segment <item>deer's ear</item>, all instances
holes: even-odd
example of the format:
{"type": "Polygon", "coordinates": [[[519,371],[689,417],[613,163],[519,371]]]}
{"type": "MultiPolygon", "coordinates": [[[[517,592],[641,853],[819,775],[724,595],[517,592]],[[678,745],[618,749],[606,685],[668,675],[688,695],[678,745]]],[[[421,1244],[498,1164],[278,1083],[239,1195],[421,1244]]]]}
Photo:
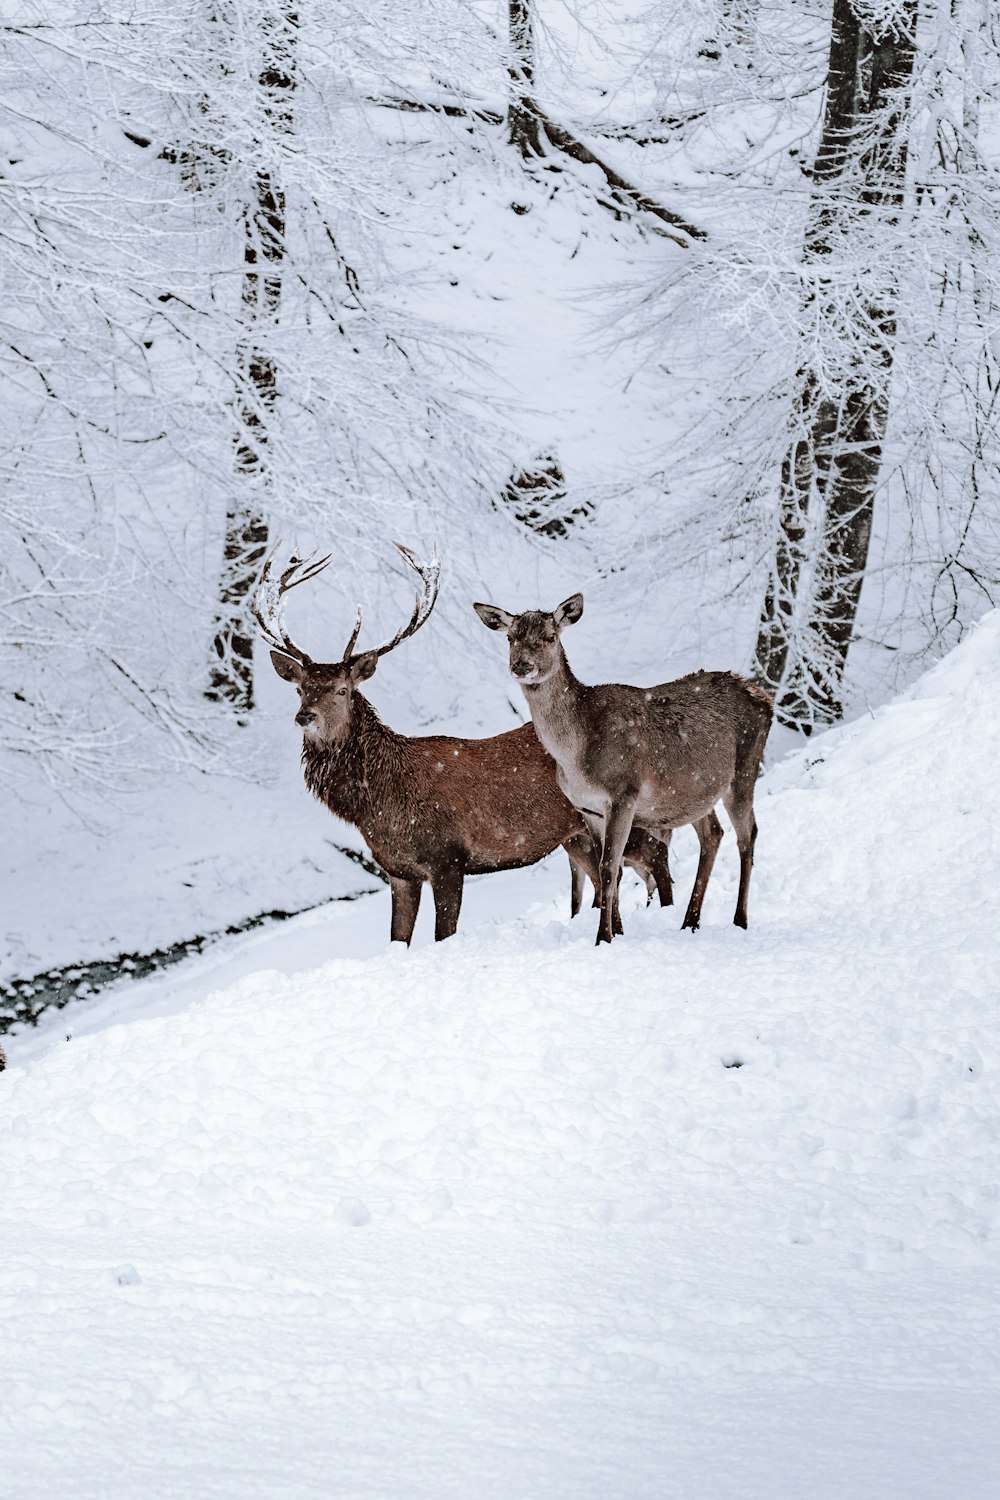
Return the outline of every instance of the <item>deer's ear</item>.
{"type": "Polygon", "coordinates": [[[379,657],[377,652],[372,651],[360,654],[351,665],[350,672],[352,683],[362,682],[370,678],[377,668],[379,657]]]}
{"type": "Polygon", "coordinates": [[[302,673],[302,666],[298,661],[276,650],[270,650],[270,656],[273,667],[278,675],[285,680],[296,684],[301,681],[302,673]]]}
{"type": "Polygon", "coordinates": [[[561,603],[554,613],[555,624],[560,629],[567,625],[576,623],[581,617],[583,612],[584,602],[582,593],[577,593],[561,603]]]}
{"type": "Polygon", "coordinates": [[[474,603],[473,607],[483,623],[490,629],[494,631],[509,631],[515,616],[500,608],[489,604],[474,603]]]}

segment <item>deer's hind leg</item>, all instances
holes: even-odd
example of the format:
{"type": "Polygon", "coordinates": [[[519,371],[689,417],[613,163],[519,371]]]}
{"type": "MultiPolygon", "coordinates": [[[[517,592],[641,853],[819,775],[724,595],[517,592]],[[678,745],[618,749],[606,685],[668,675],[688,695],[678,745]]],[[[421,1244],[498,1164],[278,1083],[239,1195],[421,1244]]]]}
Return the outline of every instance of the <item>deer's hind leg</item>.
{"type": "Polygon", "coordinates": [[[733,784],[723,797],[723,802],[736,834],[740,857],[740,875],[738,895],[733,924],[745,929],[748,925],[748,895],[753,863],[754,850],[757,834],[757,826],[753,805],[753,782],[747,787],[738,773],[733,784]]]}
{"type": "Polygon", "coordinates": [[[700,855],[694,884],[681,929],[697,930],[700,925],[702,905],[711,873],[723,835],[723,828],[713,809],[693,825],[700,841],[700,855]]]}

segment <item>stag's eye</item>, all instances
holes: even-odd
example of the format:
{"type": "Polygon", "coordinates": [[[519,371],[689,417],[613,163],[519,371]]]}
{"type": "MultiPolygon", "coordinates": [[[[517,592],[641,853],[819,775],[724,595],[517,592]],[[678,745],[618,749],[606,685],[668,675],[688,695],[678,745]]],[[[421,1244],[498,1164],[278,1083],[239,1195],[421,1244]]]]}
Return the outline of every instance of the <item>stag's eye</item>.
{"type": "Polygon", "coordinates": [[[544,644],[554,644],[557,638],[555,634],[546,634],[544,637],[544,644]]]}
{"type": "Polygon", "coordinates": [[[341,686],[336,691],[336,696],[346,696],[347,691],[346,687],[341,686]]]}

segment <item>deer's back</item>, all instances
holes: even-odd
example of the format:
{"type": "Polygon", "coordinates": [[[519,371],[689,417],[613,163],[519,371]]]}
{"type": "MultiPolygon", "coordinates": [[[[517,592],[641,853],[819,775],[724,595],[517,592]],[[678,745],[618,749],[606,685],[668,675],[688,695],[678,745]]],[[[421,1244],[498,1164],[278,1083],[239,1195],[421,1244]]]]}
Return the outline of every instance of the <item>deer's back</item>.
{"type": "Polygon", "coordinates": [[[763,690],[734,673],[702,671],[648,688],[608,683],[587,689],[586,738],[581,744],[576,769],[577,783],[571,790],[576,806],[587,806],[586,795],[600,788],[637,795],[635,822],[641,825],[646,815],[650,827],[676,826],[703,815],[718,802],[747,756],[762,751],[772,712],[771,700],[763,690]]]}

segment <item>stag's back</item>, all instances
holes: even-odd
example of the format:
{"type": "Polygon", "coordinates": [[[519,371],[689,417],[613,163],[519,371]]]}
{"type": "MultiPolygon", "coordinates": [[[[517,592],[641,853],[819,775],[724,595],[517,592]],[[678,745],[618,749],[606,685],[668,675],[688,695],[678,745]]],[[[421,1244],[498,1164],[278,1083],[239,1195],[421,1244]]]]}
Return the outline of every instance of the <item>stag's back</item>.
{"type": "Polygon", "coordinates": [[[533,863],[566,839],[583,830],[580,818],[558,787],[554,762],[539,742],[531,723],[497,736],[476,741],[435,735],[409,741],[408,757],[412,791],[422,805],[424,820],[441,830],[449,822],[455,840],[467,854],[469,874],[533,863]]]}

